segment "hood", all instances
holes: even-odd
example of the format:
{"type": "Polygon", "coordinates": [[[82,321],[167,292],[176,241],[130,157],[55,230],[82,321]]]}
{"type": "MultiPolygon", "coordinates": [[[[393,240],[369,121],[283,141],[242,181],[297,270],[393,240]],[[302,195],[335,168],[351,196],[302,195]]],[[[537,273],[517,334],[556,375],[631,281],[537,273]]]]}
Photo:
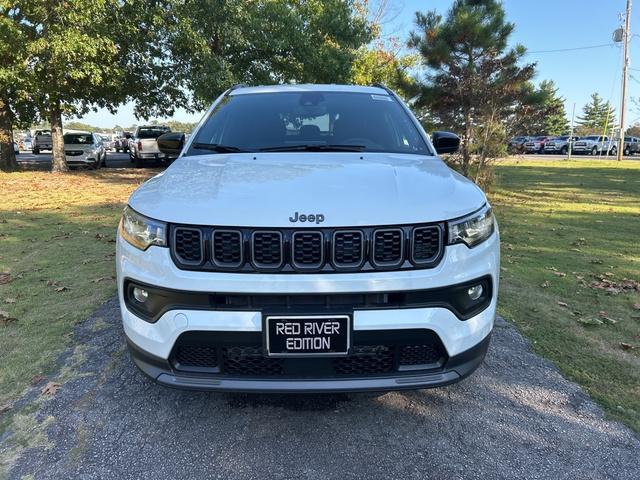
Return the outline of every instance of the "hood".
{"type": "Polygon", "coordinates": [[[94,147],[93,145],[85,144],[64,144],[64,150],[67,151],[79,151],[88,152],[93,151],[94,147]]]}
{"type": "Polygon", "coordinates": [[[481,207],[486,201],[485,196],[475,184],[450,169],[437,157],[380,153],[288,153],[224,154],[180,157],[165,171],[139,187],[130,198],[129,205],[141,214],[160,220],[175,223],[247,227],[265,227],[316,226],[309,223],[291,222],[289,218],[298,215],[324,216],[322,227],[390,225],[441,221],[465,215],[481,207]]]}

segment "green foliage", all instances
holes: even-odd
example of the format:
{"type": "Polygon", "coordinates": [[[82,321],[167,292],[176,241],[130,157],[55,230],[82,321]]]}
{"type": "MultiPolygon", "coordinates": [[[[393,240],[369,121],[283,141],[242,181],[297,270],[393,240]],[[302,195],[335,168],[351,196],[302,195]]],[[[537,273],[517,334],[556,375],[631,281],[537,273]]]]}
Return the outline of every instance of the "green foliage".
{"type": "Polygon", "coordinates": [[[387,45],[379,41],[376,45],[362,47],[357,50],[355,59],[352,66],[350,78],[351,83],[359,85],[372,85],[378,83],[387,86],[407,98],[415,93],[416,83],[409,73],[410,69],[417,65],[419,59],[418,55],[405,55],[396,53],[399,49],[391,45],[387,45]]]}
{"type": "MultiPolygon", "coordinates": [[[[411,34],[408,45],[419,53],[426,71],[420,86],[420,94],[417,105],[431,111],[434,122],[444,128],[459,132],[462,138],[462,172],[468,175],[473,152],[478,150],[477,142],[486,141],[495,144],[501,134],[499,129],[485,128],[484,133],[491,132],[488,137],[477,133],[479,126],[506,121],[518,106],[521,98],[534,74],[535,64],[518,65],[526,52],[523,46],[517,44],[511,49],[508,44],[515,25],[506,21],[502,4],[495,0],[456,0],[444,19],[437,11],[416,14],[417,31],[411,34]]],[[[485,159],[480,158],[480,165],[484,164],[485,159]]]]}
{"type": "Polygon", "coordinates": [[[591,96],[591,101],[583,107],[583,115],[578,117],[577,122],[581,130],[586,134],[602,134],[606,131],[609,135],[616,123],[615,114],[615,109],[608,101],[604,101],[596,91],[591,96]]]}
{"type": "Polygon", "coordinates": [[[558,95],[558,89],[552,80],[543,80],[537,89],[531,83],[523,93],[519,108],[514,109],[514,113],[507,123],[510,135],[561,135],[569,133],[570,127],[566,114],[563,98],[558,95]]]}

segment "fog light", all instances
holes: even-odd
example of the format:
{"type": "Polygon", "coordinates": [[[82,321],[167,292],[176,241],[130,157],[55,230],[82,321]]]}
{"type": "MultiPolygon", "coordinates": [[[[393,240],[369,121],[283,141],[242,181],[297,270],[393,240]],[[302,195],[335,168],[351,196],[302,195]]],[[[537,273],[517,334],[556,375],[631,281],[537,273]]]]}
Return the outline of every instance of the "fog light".
{"type": "Polygon", "coordinates": [[[148,297],[148,292],[142,288],[134,287],[133,292],[133,296],[135,300],[141,303],[147,302],[146,301],[148,297]]]}
{"type": "Polygon", "coordinates": [[[483,289],[482,285],[476,285],[474,286],[469,288],[467,292],[470,299],[474,301],[479,299],[482,295],[483,293],[483,289]]]}

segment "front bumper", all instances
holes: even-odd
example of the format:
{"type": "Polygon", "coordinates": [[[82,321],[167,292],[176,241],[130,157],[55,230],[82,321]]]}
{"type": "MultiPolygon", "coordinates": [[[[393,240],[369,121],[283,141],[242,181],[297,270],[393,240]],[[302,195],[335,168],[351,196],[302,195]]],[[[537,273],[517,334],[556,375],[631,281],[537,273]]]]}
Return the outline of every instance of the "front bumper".
{"type": "Polygon", "coordinates": [[[240,378],[182,373],[176,372],[168,360],[156,357],[142,350],[128,339],[127,344],[135,364],[147,377],[164,386],[189,390],[245,392],[281,393],[359,392],[366,391],[389,391],[419,389],[440,387],[455,383],[465,378],[475,371],[483,361],[489,346],[491,335],[489,334],[477,345],[447,360],[443,367],[433,371],[413,374],[374,376],[355,378],[332,378],[328,379],[296,378],[240,378]]]}
{"type": "MultiPolygon", "coordinates": [[[[253,274],[189,271],[177,269],[167,248],[151,247],[143,253],[118,237],[117,248],[118,289],[124,329],[134,360],[144,373],[161,384],[181,388],[213,390],[291,392],[388,390],[427,388],[456,382],[472,372],[481,362],[486,352],[495,317],[499,276],[499,237],[497,231],[491,238],[472,249],[460,244],[446,247],[441,263],[431,269],[330,274],[253,274]],[[127,308],[124,297],[124,288],[128,280],[167,289],[177,289],[189,292],[209,292],[235,294],[279,294],[288,295],[311,294],[346,294],[384,292],[401,292],[442,288],[489,276],[492,283],[492,297],[486,309],[463,321],[449,309],[434,304],[414,308],[354,309],[352,313],[354,335],[365,335],[372,332],[430,332],[437,336],[444,352],[442,364],[427,371],[405,372],[344,378],[316,378],[288,376],[284,378],[252,377],[237,378],[232,375],[185,373],[175,368],[172,355],[181,337],[190,333],[206,335],[237,334],[247,337],[261,335],[263,327],[263,311],[259,308],[228,309],[203,308],[175,305],[151,323],[127,308]]],[[[310,310],[309,315],[324,313],[310,310]]]]}

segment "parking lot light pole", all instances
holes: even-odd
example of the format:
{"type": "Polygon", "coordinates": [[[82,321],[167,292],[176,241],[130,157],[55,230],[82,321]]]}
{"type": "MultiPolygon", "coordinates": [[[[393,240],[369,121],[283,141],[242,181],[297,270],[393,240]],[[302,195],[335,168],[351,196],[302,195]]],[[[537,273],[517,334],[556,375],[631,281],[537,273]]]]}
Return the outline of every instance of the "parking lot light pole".
{"type": "Polygon", "coordinates": [[[621,98],[620,119],[619,138],[618,143],[617,160],[621,161],[623,156],[624,146],[624,138],[625,130],[624,126],[625,122],[626,93],[627,85],[627,73],[629,61],[628,46],[630,35],[629,36],[631,7],[631,0],[627,0],[626,5],[625,25],[623,35],[624,33],[623,42],[623,64],[622,87],[621,98]]]}

